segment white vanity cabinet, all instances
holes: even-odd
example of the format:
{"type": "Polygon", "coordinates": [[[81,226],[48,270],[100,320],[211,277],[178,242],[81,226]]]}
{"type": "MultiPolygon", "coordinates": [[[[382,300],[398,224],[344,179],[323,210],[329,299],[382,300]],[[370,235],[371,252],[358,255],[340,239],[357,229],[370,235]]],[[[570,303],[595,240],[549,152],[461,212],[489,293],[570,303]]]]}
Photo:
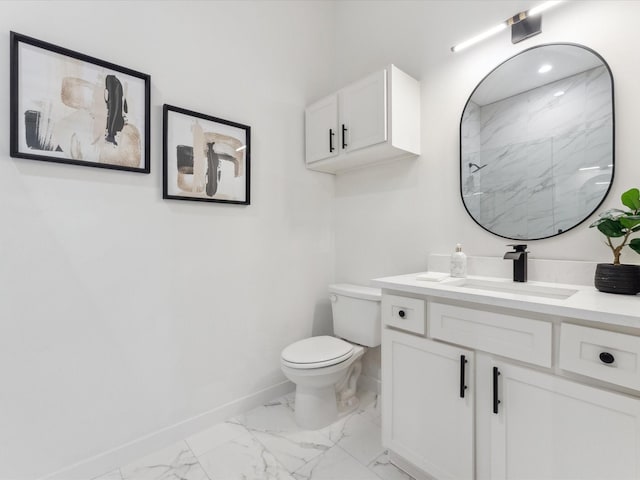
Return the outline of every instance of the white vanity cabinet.
{"type": "Polygon", "coordinates": [[[470,296],[459,299],[443,289],[431,288],[422,296],[412,283],[405,294],[395,283],[391,288],[381,281],[376,283],[383,288],[382,311],[382,411],[383,443],[389,450],[391,460],[417,478],[498,480],[505,479],[640,479],[640,334],[627,327],[624,332],[594,326],[589,320],[555,315],[547,308],[528,310],[527,303],[491,301],[485,303],[470,296]]]}
{"type": "Polygon", "coordinates": [[[477,478],[491,480],[533,478],[538,479],[640,479],[640,403],[638,399],[586,385],[504,361],[498,361],[485,354],[476,354],[476,381],[478,393],[476,442],[478,446],[477,478]]]}
{"type": "Polygon", "coordinates": [[[418,155],[420,151],[420,88],[418,82],[391,64],[385,69],[374,73],[307,107],[305,111],[305,137],[306,163],[308,168],[329,173],[335,173],[382,161],[418,155]]]}
{"type": "Polygon", "coordinates": [[[416,466],[440,479],[461,479],[473,477],[474,390],[473,386],[474,356],[472,351],[440,343],[424,338],[390,329],[384,329],[382,339],[383,443],[393,451],[416,466]]]}

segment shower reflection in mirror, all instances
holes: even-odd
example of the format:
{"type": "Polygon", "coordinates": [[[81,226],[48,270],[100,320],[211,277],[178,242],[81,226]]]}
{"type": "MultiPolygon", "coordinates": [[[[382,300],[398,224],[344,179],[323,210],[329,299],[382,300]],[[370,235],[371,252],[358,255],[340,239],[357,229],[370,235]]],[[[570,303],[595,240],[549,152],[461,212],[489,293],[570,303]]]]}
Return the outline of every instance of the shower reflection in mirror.
{"type": "Polygon", "coordinates": [[[494,234],[513,239],[539,239],[559,234],[582,222],[599,206],[608,192],[613,175],[614,155],[613,128],[613,86],[611,73],[602,58],[589,49],[577,45],[557,44],[534,47],[510,59],[491,72],[476,88],[469,99],[462,115],[460,135],[461,188],[464,206],[476,222],[494,234]]]}

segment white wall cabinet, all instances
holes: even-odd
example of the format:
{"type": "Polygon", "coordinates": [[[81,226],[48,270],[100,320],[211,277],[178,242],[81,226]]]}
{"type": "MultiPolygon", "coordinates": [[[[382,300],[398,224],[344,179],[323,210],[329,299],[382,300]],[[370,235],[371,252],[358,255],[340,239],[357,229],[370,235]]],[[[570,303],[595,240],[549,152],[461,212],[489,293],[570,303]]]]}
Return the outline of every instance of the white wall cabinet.
{"type": "Polygon", "coordinates": [[[383,443],[389,450],[392,461],[405,468],[416,478],[499,480],[526,479],[640,479],[640,388],[630,392],[627,387],[635,385],[628,359],[640,353],[636,336],[567,324],[561,319],[481,305],[409,294],[405,298],[396,291],[383,291],[382,393],[383,417],[383,443]],[[404,322],[409,307],[426,303],[425,317],[404,322]],[[606,350],[615,360],[598,361],[598,352],[606,350]],[[596,381],[565,373],[559,367],[593,377],[596,381]],[[530,351],[534,354],[511,353],[511,345],[523,343],[517,350],[530,351]],[[554,321],[560,337],[550,335],[554,321]],[[568,348],[580,340],[582,347],[568,348]],[[461,370],[462,355],[467,362],[461,370]],[[460,385],[467,387],[461,397],[460,385]],[[415,327],[421,321],[425,329],[415,327]]]}
{"type": "Polygon", "coordinates": [[[386,328],[383,333],[382,354],[383,422],[383,443],[410,462],[440,479],[457,479],[472,478],[474,469],[473,459],[474,403],[473,373],[474,369],[473,352],[386,328]]]}
{"type": "Polygon", "coordinates": [[[322,99],[306,108],[305,114],[306,162],[308,168],[329,173],[336,173],[383,161],[419,155],[420,151],[420,87],[418,82],[394,66],[390,66],[344,88],[338,92],[322,99]]]}
{"type": "Polygon", "coordinates": [[[341,139],[341,146],[345,153],[350,153],[362,148],[368,147],[387,141],[387,70],[383,70],[367,77],[341,90],[338,95],[341,139]]]}
{"type": "Polygon", "coordinates": [[[306,154],[307,164],[328,158],[337,156],[339,151],[337,144],[338,140],[338,104],[337,95],[332,95],[321,100],[306,109],[305,121],[306,119],[306,154]]]}

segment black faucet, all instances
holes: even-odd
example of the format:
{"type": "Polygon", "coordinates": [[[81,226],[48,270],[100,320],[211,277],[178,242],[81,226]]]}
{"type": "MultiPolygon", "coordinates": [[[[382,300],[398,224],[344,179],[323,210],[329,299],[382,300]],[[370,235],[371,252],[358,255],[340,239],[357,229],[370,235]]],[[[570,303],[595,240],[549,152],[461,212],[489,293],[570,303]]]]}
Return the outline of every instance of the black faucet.
{"type": "Polygon", "coordinates": [[[506,252],[503,258],[506,259],[513,260],[513,282],[527,282],[527,256],[529,252],[526,251],[527,245],[521,244],[510,244],[506,246],[514,247],[514,251],[506,252]]]}

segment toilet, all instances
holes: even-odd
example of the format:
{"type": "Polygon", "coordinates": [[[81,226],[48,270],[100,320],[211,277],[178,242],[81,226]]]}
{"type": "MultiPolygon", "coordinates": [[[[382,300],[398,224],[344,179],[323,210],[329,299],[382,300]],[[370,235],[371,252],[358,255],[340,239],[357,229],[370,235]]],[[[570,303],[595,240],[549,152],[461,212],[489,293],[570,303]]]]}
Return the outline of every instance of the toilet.
{"type": "Polygon", "coordinates": [[[301,427],[307,429],[319,429],[331,424],[341,415],[347,414],[357,408],[359,401],[356,395],[357,381],[362,369],[362,359],[367,347],[379,346],[381,342],[381,329],[380,310],[381,290],[376,288],[347,284],[335,284],[329,286],[333,318],[334,336],[317,336],[298,341],[284,348],[281,354],[281,367],[285,376],[296,385],[295,402],[295,421],[301,427]]]}

